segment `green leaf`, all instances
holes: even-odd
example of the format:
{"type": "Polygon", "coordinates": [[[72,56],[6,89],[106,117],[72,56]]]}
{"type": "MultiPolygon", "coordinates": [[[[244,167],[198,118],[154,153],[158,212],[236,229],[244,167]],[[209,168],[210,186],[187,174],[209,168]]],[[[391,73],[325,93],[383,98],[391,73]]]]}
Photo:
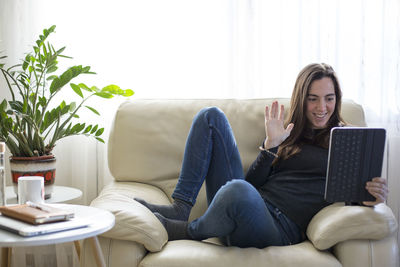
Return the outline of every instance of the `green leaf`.
{"type": "Polygon", "coordinates": [[[122,91],[119,86],[115,85],[109,85],[107,86],[103,88],[102,88],[101,92],[108,92],[112,94],[118,94],[122,91]]]}
{"type": "Polygon", "coordinates": [[[100,128],[100,129],[96,131],[95,136],[97,137],[101,135],[104,131],[104,128],[100,128]]]}
{"type": "Polygon", "coordinates": [[[79,132],[83,131],[85,127],[85,123],[82,123],[79,128],[78,131],[79,132]]]}
{"type": "Polygon", "coordinates": [[[75,124],[70,130],[70,133],[73,134],[77,132],[80,126],[80,123],[75,124]]]}
{"type": "Polygon", "coordinates": [[[92,91],[88,86],[83,83],[79,83],[78,85],[80,88],[90,92],[92,92],[92,91]]]}
{"type": "Polygon", "coordinates": [[[41,130],[42,131],[43,131],[50,125],[52,120],[51,115],[51,114],[48,110],[45,114],[42,125],[41,130]]]}
{"type": "Polygon", "coordinates": [[[52,121],[54,121],[56,117],[57,119],[59,111],[60,110],[58,106],[57,108],[52,109],[50,112],[51,117],[52,121]]]}
{"type": "Polygon", "coordinates": [[[7,107],[7,102],[5,98],[1,103],[0,106],[0,110],[4,112],[5,111],[7,107]]]}
{"type": "Polygon", "coordinates": [[[60,105],[59,104],[60,109],[63,109],[66,105],[65,101],[62,101],[60,105]]]}
{"type": "Polygon", "coordinates": [[[46,72],[47,73],[52,73],[56,71],[57,71],[58,67],[56,66],[52,66],[48,68],[46,72]]]}
{"type": "Polygon", "coordinates": [[[122,95],[122,96],[127,97],[132,96],[134,93],[134,91],[130,89],[126,89],[122,95]]]}
{"type": "Polygon", "coordinates": [[[105,143],[103,139],[99,137],[95,137],[97,140],[103,143],[105,143]]]}
{"type": "Polygon", "coordinates": [[[38,125],[41,119],[41,111],[38,109],[36,112],[35,121],[38,125]]]}
{"type": "Polygon", "coordinates": [[[52,75],[50,76],[45,80],[49,80],[47,81],[53,80],[59,76],[56,75],[52,75]]]}
{"type": "Polygon", "coordinates": [[[28,67],[30,62],[31,55],[29,53],[25,58],[25,59],[22,65],[22,68],[25,72],[28,67]]]}
{"type": "Polygon", "coordinates": [[[73,83],[70,84],[70,85],[72,89],[73,89],[76,94],[77,94],[82,98],[84,98],[83,94],[79,86],[73,83]]]}
{"type": "Polygon", "coordinates": [[[29,99],[31,103],[35,102],[36,98],[36,94],[35,93],[31,93],[29,97],[29,99]]]}
{"type": "Polygon", "coordinates": [[[23,108],[23,103],[20,101],[9,101],[9,104],[13,110],[18,112],[22,112],[23,108]]]}
{"type": "Polygon", "coordinates": [[[58,77],[54,78],[50,86],[50,90],[51,94],[53,94],[58,91],[64,86],[68,83],[74,78],[80,75],[81,74],[87,73],[87,68],[89,67],[84,67],[84,68],[80,65],[78,66],[74,66],[70,68],[58,77]]]}
{"type": "Polygon", "coordinates": [[[70,131],[72,133],[70,134],[75,134],[81,132],[85,127],[85,123],[82,124],[78,123],[76,124],[72,127],[70,131]]]}
{"type": "Polygon", "coordinates": [[[90,70],[90,66],[85,66],[87,67],[82,68],[82,72],[84,73],[88,73],[90,70]]]}
{"type": "Polygon", "coordinates": [[[66,47],[63,47],[55,52],[57,53],[55,54],[59,55],[64,51],[66,47]]]}
{"type": "Polygon", "coordinates": [[[92,125],[89,125],[89,127],[88,125],[83,133],[84,134],[89,133],[92,128],[92,125]]]}
{"type": "Polygon", "coordinates": [[[43,65],[44,64],[39,63],[35,64],[35,65],[37,72],[39,69],[39,71],[43,70],[43,65]]]}
{"type": "Polygon", "coordinates": [[[47,101],[46,97],[40,97],[39,95],[39,104],[43,107],[46,105],[47,101]]]}
{"type": "Polygon", "coordinates": [[[40,62],[45,62],[42,60],[46,57],[45,56],[47,57],[48,54],[46,46],[44,44],[43,49],[44,56],[41,57],[42,61],[40,62]]]}
{"type": "Polygon", "coordinates": [[[132,95],[135,93],[130,89],[122,90],[119,86],[115,85],[109,85],[105,87],[100,91],[102,92],[106,92],[110,93],[114,95],[119,95],[127,97],[132,95]]]}
{"type": "Polygon", "coordinates": [[[42,40],[45,40],[53,31],[54,33],[54,31],[56,27],[56,25],[52,25],[49,29],[44,29],[43,32],[43,36],[42,34],[39,38],[42,40]]]}
{"type": "Polygon", "coordinates": [[[43,64],[45,64],[46,60],[46,56],[44,55],[40,55],[39,58],[39,62],[43,64]]]}
{"type": "Polygon", "coordinates": [[[62,116],[68,113],[70,108],[70,106],[68,105],[66,105],[62,107],[60,105],[61,111],[61,116],[62,116]]]}
{"type": "Polygon", "coordinates": [[[60,57],[65,58],[72,59],[72,57],[63,55],[57,55],[60,57]]]}
{"type": "Polygon", "coordinates": [[[84,106],[87,108],[97,115],[100,115],[100,113],[95,109],[89,106],[84,106]]]}
{"type": "Polygon", "coordinates": [[[56,25],[52,25],[48,30],[49,34],[55,31],[56,25]]]}
{"type": "Polygon", "coordinates": [[[95,133],[97,131],[98,125],[95,125],[92,129],[90,133],[91,134],[95,133]]]}
{"type": "Polygon", "coordinates": [[[76,102],[71,102],[69,106],[70,106],[70,107],[69,111],[72,112],[76,109],[76,102]]]}
{"type": "Polygon", "coordinates": [[[90,91],[99,92],[100,92],[100,89],[98,87],[94,86],[93,85],[90,89],[92,90],[90,91]]]}
{"type": "Polygon", "coordinates": [[[93,94],[103,98],[110,99],[108,98],[113,98],[113,95],[111,93],[101,92],[96,92],[98,93],[93,94]]]}

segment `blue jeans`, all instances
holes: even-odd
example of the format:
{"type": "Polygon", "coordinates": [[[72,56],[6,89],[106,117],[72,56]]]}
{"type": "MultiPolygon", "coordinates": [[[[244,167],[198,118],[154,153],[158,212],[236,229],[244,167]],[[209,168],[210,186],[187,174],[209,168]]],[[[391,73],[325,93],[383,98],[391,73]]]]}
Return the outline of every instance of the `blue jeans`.
{"type": "Polygon", "coordinates": [[[223,112],[216,107],[202,109],[195,117],[187,141],[180,176],[172,197],[180,199],[194,204],[199,191],[205,180],[206,186],[207,198],[209,206],[206,212],[199,218],[189,223],[188,232],[193,239],[201,240],[213,237],[218,237],[227,245],[242,247],[256,247],[261,248],[274,245],[276,246],[293,244],[303,241],[298,227],[276,208],[265,202],[257,190],[250,184],[244,180],[244,175],[239,153],[233,133],[228,121],[223,112]]]}

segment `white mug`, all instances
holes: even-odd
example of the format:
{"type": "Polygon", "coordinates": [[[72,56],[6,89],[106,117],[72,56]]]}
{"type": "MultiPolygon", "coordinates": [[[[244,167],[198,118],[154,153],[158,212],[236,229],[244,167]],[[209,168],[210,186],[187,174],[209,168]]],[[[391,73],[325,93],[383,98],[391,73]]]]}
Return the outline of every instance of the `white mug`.
{"type": "Polygon", "coordinates": [[[44,203],[44,177],[36,176],[23,176],[18,178],[18,203],[20,204],[24,204],[28,201],[34,202],[37,203],[44,203]]]}

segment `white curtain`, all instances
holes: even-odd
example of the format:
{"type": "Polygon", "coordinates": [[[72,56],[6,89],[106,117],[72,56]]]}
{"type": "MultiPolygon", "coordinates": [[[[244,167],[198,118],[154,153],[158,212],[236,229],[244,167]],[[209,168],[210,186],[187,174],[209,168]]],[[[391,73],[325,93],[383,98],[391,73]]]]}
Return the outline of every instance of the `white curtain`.
{"type": "MultiPolygon", "coordinates": [[[[311,62],[325,62],[331,64],[337,72],[346,98],[350,98],[364,106],[369,125],[386,127],[390,138],[400,136],[400,19],[400,0],[329,0],[167,0],[68,0],[0,0],[0,51],[4,50],[11,64],[22,58],[43,28],[58,25],[52,40],[58,46],[67,46],[65,54],[73,56],[73,60],[67,60],[66,67],[75,64],[90,65],[98,74],[84,80],[87,84],[102,86],[112,83],[135,90],[134,98],[233,98],[290,97],[296,76],[300,69],[311,62]]],[[[58,159],[57,184],[78,187],[84,192],[82,204],[88,204],[105,184],[111,180],[106,161],[106,146],[87,138],[74,137],[58,142],[55,152],[58,159]]],[[[101,122],[106,129],[104,138],[106,139],[114,111],[122,99],[110,101],[100,101],[92,105],[101,107],[102,119],[83,115],[84,119],[101,122]]],[[[398,215],[400,201],[396,197],[391,205],[398,215]]],[[[400,171],[393,163],[386,168],[393,174],[400,171]]],[[[391,154],[398,153],[400,149],[395,147],[398,142],[393,141],[394,147],[388,147],[391,154]]],[[[0,93],[1,98],[9,96],[2,83],[0,93]]],[[[390,180],[393,186],[399,187],[398,178],[390,180]]],[[[75,93],[71,92],[63,96],[70,100],[75,93]]]]}

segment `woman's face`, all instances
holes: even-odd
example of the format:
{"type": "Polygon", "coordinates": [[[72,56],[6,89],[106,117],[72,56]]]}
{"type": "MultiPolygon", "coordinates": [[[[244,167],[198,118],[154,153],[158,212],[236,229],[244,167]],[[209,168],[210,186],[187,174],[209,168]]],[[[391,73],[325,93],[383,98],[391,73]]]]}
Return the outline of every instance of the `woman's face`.
{"type": "Polygon", "coordinates": [[[329,120],[335,110],[336,98],[334,86],[332,79],[328,77],[323,78],[318,80],[313,81],[310,89],[307,96],[306,105],[306,116],[313,129],[321,129],[326,127],[329,120]]]}

